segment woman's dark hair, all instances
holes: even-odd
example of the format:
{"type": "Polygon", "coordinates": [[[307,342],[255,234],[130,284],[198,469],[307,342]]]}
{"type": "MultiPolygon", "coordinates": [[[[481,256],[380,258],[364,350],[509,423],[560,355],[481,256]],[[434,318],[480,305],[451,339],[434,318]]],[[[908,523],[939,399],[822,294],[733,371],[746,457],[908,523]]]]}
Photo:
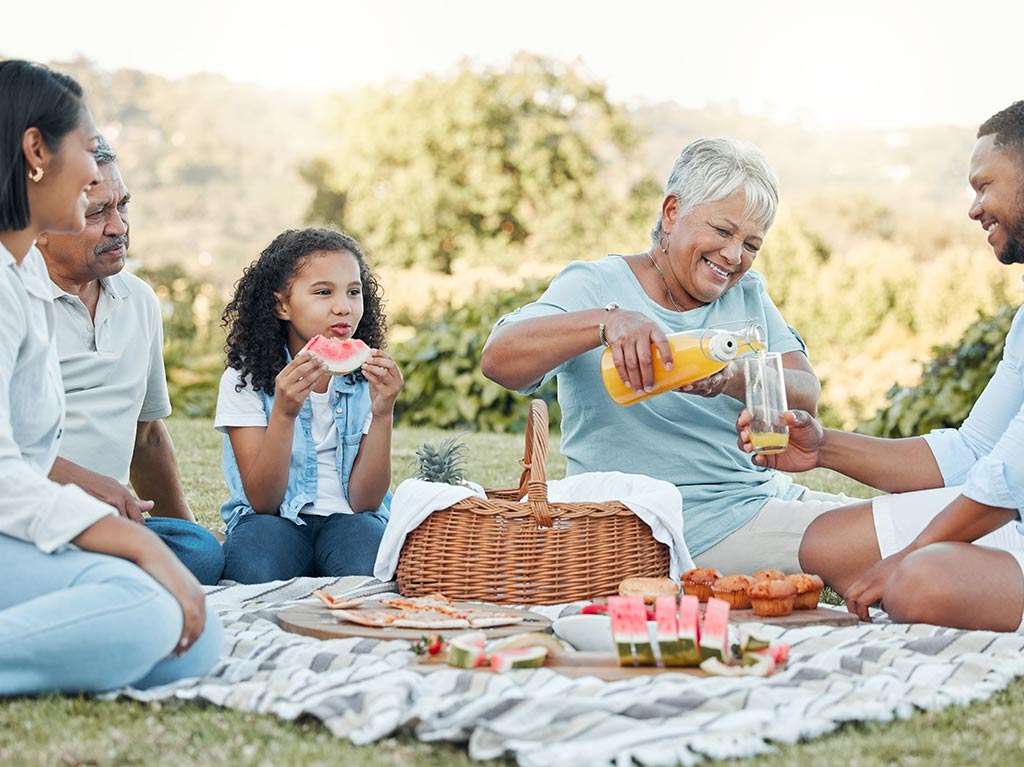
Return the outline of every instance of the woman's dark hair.
{"type": "Polygon", "coordinates": [[[82,88],[73,78],[36,63],[20,60],[0,61],[0,192],[0,231],[19,231],[29,227],[30,217],[27,186],[28,174],[22,143],[25,132],[30,128],[37,128],[51,152],[58,152],[65,136],[81,124],[84,99],[82,88]]]}
{"type": "Polygon", "coordinates": [[[255,390],[273,395],[276,375],[287,365],[287,322],[277,318],[275,293],[286,293],[296,274],[313,253],[345,251],[351,252],[358,262],[363,291],[363,315],[353,336],[374,348],[383,348],[386,344],[387,324],[383,309],[385,303],[379,281],[369,266],[358,242],[346,233],[324,228],[308,228],[300,230],[286,230],[275,238],[256,261],[252,262],[235,285],[234,295],[222,314],[222,324],[229,330],[225,347],[228,366],[239,371],[242,385],[248,379],[255,390]]]}

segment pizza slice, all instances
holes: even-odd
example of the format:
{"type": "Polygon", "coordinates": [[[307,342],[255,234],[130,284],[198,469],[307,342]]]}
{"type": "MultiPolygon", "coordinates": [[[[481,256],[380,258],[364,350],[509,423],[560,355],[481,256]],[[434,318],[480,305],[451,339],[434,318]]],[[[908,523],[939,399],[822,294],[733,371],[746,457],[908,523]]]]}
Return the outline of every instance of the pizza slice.
{"type": "Polygon", "coordinates": [[[338,620],[342,620],[369,627],[386,627],[395,625],[396,618],[400,617],[401,613],[387,609],[361,609],[357,610],[337,609],[334,614],[338,620]]]}
{"type": "Polygon", "coordinates": [[[312,593],[329,609],[335,610],[338,609],[347,609],[359,607],[365,601],[363,598],[345,599],[339,599],[324,591],[317,589],[312,593]]]}
{"type": "Polygon", "coordinates": [[[514,624],[523,622],[523,617],[514,613],[506,613],[488,610],[477,610],[471,609],[465,611],[465,616],[472,628],[480,629],[514,624]]]}
{"type": "Polygon", "coordinates": [[[400,613],[390,625],[392,627],[439,630],[444,629],[469,628],[471,623],[463,617],[435,611],[426,611],[422,611],[400,613]]]}

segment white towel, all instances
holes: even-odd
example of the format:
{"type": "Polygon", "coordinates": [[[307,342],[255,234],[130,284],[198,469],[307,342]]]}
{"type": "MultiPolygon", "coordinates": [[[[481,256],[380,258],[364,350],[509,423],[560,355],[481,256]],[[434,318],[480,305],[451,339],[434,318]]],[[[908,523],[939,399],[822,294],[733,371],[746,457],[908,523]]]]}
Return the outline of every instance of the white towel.
{"type": "MultiPolygon", "coordinates": [[[[682,501],[677,488],[670,483],[644,476],[617,472],[593,472],[548,482],[548,496],[550,502],[601,502],[619,500],[651,528],[654,538],[670,547],[670,576],[677,579],[680,573],[695,567],[683,537],[682,501]]],[[[481,486],[469,483],[470,487],[457,486],[411,479],[400,484],[392,500],[390,520],[383,536],[375,564],[374,577],[385,582],[393,578],[401,549],[408,534],[422,523],[433,511],[446,508],[459,500],[472,496],[485,497],[481,486]]]]}

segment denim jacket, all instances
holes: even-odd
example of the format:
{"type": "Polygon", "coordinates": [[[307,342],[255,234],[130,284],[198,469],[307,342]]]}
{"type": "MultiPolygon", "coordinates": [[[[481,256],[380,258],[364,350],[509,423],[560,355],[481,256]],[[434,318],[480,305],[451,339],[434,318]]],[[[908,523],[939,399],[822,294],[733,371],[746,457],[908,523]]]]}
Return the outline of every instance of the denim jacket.
{"type": "MultiPolygon", "coordinates": [[[[336,466],[342,490],[347,498],[350,477],[363,435],[362,430],[370,411],[371,403],[368,383],[350,375],[333,377],[329,391],[338,435],[338,447],[336,453],[336,466]]],[[[294,429],[287,487],[279,512],[280,516],[300,526],[306,523],[298,516],[305,506],[315,503],[317,496],[317,453],[312,434],[312,407],[308,397],[303,405],[296,421],[301,427],[294,429]]],[[[241,517],[255,512],[245,494],[237,463],[228,436],[224,435],[223,468],[231,498],[221,507],[221,515],[230,531],[241,517]]],[[[259,392],[268,420],[275,397],[265,392],[259,392]]],[[[386,499],[377,512],[387,514],[386,499]]]]}

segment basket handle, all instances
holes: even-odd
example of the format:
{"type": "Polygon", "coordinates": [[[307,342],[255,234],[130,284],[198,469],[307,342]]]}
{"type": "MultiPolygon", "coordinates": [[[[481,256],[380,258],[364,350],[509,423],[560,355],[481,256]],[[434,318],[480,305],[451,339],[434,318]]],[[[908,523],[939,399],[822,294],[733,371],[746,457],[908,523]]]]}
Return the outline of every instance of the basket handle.
{"type": "Polygon", "coordinates": [[[519,497],[528,496],[535,523],[540,527],[551,527],[552,519],[547,494],[546,464],[549,448],[549,415],[546,403],[540,399],[532,399],[530,405],[530,411],[526,426],[524,458],[519,462],[523,468],[518,489],[519,497]]]}

